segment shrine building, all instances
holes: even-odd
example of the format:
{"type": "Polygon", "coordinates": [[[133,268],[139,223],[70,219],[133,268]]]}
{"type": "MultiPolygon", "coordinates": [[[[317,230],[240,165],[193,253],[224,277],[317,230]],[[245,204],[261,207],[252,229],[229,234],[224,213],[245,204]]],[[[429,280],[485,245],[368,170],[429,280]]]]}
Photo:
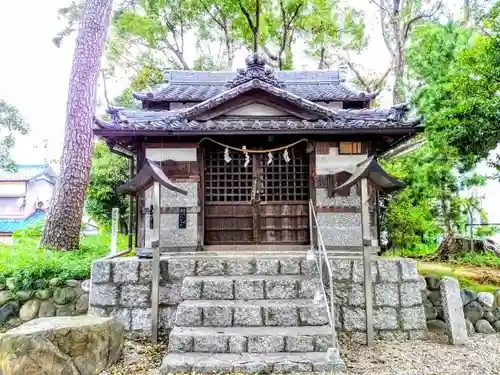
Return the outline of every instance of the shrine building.
{"type": "MultiPolygon", "coordinates": [[[[146,92],[137,92],[132,95],[142,103],[142,109],[126,109],[108,108],[108,119],[96,118],[94,134],[105,140],[110,148],[135,158],[137,172],[150,160],[161,167],[166,176],[187,195],[163,187],[160,206],[160,247],[168,251],[185,251],[254,245],[258,247],[285,245],[299,247],[310,243],[309,202],[314,207],[326,247],[331,250],[354,251],[362,246],[360,197],[358,185],[334,191],[348,180],[359,164],[371,157],[376,158],[421,131],[420,118],[407,119],[408,105],[402,104],[385,109],[371,108],[377,93],[365,93],[348,84],[342,71],[280,71],[275,73],[267,67],[263,55],[253,54],[246,59],[246,68],[231,72],[167,71],[163,82],[146,92]]],[[[136,247],[151,248],[152,234],[147,222],[152,208],[152,188],[138,196],[135,209],[136,247]]],[[[372,239],[379,239],[378,198],[375,189],[371,189],[370,210],[370,223],[372,239]]]]}

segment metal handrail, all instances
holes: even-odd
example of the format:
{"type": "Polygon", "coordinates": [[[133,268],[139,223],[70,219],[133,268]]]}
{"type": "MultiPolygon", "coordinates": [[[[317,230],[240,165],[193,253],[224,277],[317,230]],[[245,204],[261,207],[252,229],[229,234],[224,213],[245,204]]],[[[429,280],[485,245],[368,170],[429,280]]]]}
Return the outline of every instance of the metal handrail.
{"type": "Polygon", "coordinates": [[[324,299],[330,325],[332,332],[332,348],[338,348],[337,335],[336,336],[335,323],[334,294],[333,289],[333,274],[331,265],[328,259],[328,256],[317,218],[314,205],[311,199],[309,201],[309,213],[310,235],[310,251],[314,253],[315,260],[318,270],[321,287],[321,291],[324,299]],[[329,284],[329,300],[328,302],[327,292],[324,283],[324,279],[323,275],[325,269],[326,270],[329,284]]]}

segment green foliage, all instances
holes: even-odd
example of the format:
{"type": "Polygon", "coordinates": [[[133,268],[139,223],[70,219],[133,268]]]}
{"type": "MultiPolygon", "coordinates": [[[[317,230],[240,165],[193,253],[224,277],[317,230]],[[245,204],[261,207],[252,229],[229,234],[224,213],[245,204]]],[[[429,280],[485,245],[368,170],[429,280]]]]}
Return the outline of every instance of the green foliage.
{"type": "Polygon", "coordinates": [[[446,143],[457,150],[462,167],[470,168],[478,161],[487,157],[490,151],[496,147],[500,139],[500,129],[498,125],[498,112],[500,108],[500,45],[498,34],[500,30],[500,20],[498,16],[499,2],[497,2],[493,9],[483,21],[483,27],[480,33],[475,35],[469,30],[454,24],[445,25],[431,24],[419,31],[412,43],[408,55],[409,67],[423,85],[416,93],[415,99],[420,111],[425,117],[426,130],[431,141],[433,138],[444,139],[446,143]]]}
{"type": "MultiPolygon", "coordinates": [[[[109,235],[89,236],[83,236],[80,242],[80,249],[64,252],[53,250],[38,248],[42,227],[38,223],[37,225],[14,234],[15,241],[13,245],[0,244],[0,282],[10,277],[15,278],[17,285],[24,290],[32,290],[36,289],[37,280],[48,280],[56,277],[63,280],[70,279],[82,280],[90,277],[90,266],[92,261],[109,254],[111,240],[109,235]]],[[[118,248],[126,248],[127,240],[126,236],[118,236],[118,248]]]]}
{"type": "Polygon", "coordinates": [[[29,132],[29,127],[25,122],[17,108],[0,99],[0,169],[16,170],[16,166],[14,162],[11,158],[11,151],[15,144],[15,138],[16,134],[24,135],[29,132]]]}
{"type": "Polygon", "coordinates": [[[112,208],[119,207],[121,221],[120,228],[122,232],[126,232],[126,222],[128,215],[128,201],[126,197],[116,194],[116,187],[126,182],[129,178],[129,159],[112,153],[104,143],[100,142],[95,145],[92,161],[91,177],[87,192],[85,206],[86,212],[97,222],[102,225],[108,225],[111,221],[111,216],[112,208]]]}

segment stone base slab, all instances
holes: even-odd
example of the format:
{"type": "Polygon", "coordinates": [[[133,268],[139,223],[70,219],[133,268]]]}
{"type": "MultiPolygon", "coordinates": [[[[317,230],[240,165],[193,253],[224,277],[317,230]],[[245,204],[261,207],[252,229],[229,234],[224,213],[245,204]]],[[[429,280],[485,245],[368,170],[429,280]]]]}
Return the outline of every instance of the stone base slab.
{"type": "Polygon", "coordinates": [[[307,353],[282,353],[254,354],[250,353],[236,354],[218,353],[220,354],[200,353],[186,353],[182,354],[172,353],[167,354],[159,371],[160,375],[183,373],[202,373],[206,374],[227,373],[243,373],[247,374],[282,373],[321,372],[338,372],[345,371],[345,366],[343,362],[339,357],[335,358],[329,357],[325,352],[311,352],[307,353]]]}
{"type": "Polygon", "coordinates": [[[242,353],[246,352],[254,353],[289,352],[326,352],[332,345],[332,334],[330,326],[304,326],[300,327],[218,327],[214,328],[204,327],[176,327],[171,331],[168,351],[174,353],[194,352],[215,353],[242,353]]]}

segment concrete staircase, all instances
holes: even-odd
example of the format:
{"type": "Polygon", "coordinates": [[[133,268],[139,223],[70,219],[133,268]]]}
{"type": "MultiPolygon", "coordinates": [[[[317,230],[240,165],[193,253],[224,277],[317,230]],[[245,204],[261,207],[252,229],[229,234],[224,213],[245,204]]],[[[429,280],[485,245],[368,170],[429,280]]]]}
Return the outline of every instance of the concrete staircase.
{"type": "Polygon", "coordinates": [[[292,259],[282,254],[262,257],[251,255],[248,259],[240,254],[232,259],[211,260],[205,276],[186,277],[183,282],[182,293],[183,302],[177,308],[175,325],[170,334],[168,350],[159,374],[196,372],[205,373],[242,372],[247,374],[273,372],[283,373],[344,370],[344,365],[338,354],[337,344],[332,345],[332,331],[324,302],[313,299],[321,287],[313,262],[307,261],[303,254],[292,259]],[[222,268],[218,266],[218,261],[227,265],[222,268]],[[217,271],[210,273],[210,268],[217,271]]]}

